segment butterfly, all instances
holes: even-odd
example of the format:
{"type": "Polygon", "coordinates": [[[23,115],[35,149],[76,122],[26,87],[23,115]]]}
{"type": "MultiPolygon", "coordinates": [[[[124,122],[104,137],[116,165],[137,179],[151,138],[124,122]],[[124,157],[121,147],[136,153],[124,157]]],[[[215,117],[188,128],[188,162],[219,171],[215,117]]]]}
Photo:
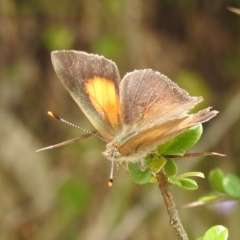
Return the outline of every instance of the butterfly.
{"type": "Polygon", "coordinates": [[[188,112],[204,99],[201,97],[190,96],[187,91],[183,90],[166,76],[158,72],[151,69],[138,70],[128,73],[121,79],[118,68],[114,62],[102,56],[74,50],[68,51],[52,51],[51,56],[52,62],[55,70],[62,83],[83,112],[102,137],[107,142],[106,149],[103,153],[105,157],[113,162],[134,162],[139,161],[152,152],[160,145],[174,138],[192,127],[209,120],[215,116],[219,112],[210,108],[206,108],[196,113],[190,113],[188,112]]]}

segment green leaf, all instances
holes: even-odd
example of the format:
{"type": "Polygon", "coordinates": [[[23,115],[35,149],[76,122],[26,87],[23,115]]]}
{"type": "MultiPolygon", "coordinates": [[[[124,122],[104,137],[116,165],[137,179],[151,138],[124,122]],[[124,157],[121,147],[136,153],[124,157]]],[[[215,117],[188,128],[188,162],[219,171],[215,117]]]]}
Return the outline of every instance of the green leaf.
{"type": "Polygon", "coordinates": [[[182,178],[191,177],[198,177],[205,178],[204,174],[200,172],[187,172],[183,174],[177,176],[178,179],[182,178]]]}
{"type": "Polygon", "coordinates": [[[181,182],[180,182],[178,178],[177,180],[177,178],[173,176],[169,176],[168,178],[168,182],[174,185],[176,185],[180,187],[182,186],[181,182]]]}
{"type": "Polygon", "coordinates": [[[167,152],[168,148],[172,145],[173,141],[174,140],[171,140],[159,146],[158,147],[157,152],[161,155],[165,154],[166,156],[165,152],[167,152]]]}
{"type": "Polygon", "coordinates": [[[223,180],[223,186],[225,190],[226,193],[231,197],[236,199],[240,199],[240,178],[233,174],[229,174],[225,176],[223,180]]]}
{"type": "Polygon", "coordinates": [[[166,163],[167,161],[166,159],[161,157],[155,156],[148,164],[148,166],[152,171],[156,173],[160,171],[166,163]]]}
{"type": "Polygon", "coordinates": [[[222,170],[219,168],[217,168],[210,171],[209,176],[209,180],[211,187],[219,192],[224,193],[226,193],[223,185],[224,174],[222,170]]]}
{"type": "Polygon", "coordinates": [[[195,183],[197,182],[193,180],[188,178],[182,178],[177,180],[181,181],[179,182],[181,183],[181,187],[187,190],[196,190],[198,187],[197,183],[195,183]]]}
{"type": "Polygon", "coordinates": [[[209,229],[204,235],[202,239],[203,240],[226,240],[228,237],[228,231],[224,226],[218,225],[216,226],[215,226],[209,229]]]}
{"type": "Polygon", "coordinates": [[[156,177],[152,176],[149,181],[151,183],[157,183],[158,185],[158,181],[156,177]]]}
{"type": "Polygon", "coordinates": [[[172,140],[169,141],[164,144],[159,146],[158,149],[158,153],[161,155],[179,155],[181,156],[185,154],[187,150],[193,147],[199,140],[202,134],[203,130],[202,125],[200,124],[198,125],[193,127],[189,129],[172,140]]]}
{"type": "Polygon", "coordinates": [[[149,182],[152,176],[152,171],[151,169],[141,170],[139,163],[129,163],[128,166],[129,171],[130,175],[135,183],[140,184],[145,184],[149,182]]]}
{"type": "Polygon", "coordinates": [[[174,176],[176,175],[178,170],[177,166],[173,160],[169,158],[168,158],[166,163],[164,167],[165,172],[167,176],[174,176]]]}

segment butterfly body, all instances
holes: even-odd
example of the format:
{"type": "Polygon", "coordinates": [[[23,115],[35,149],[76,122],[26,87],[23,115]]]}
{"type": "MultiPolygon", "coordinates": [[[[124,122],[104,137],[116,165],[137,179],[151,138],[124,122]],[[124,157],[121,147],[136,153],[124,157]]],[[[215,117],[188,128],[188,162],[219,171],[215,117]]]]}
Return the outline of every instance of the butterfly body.
{"type": "Polygon", "coordinates": [[[126,74],[121,81],[118,69],[115,63],[110,60],[98,55],[75,51],[54,51],[52,54],[52,60],[54,68],[58,76],[65,87],[87,117],[100,134],[107,141],[106,150],[102,153],[106,158],[112,161],[125,161],[130,162],[139,161],[149,153],[155,150],[157,146],[165,143],[192,127],[209,120],[217,114],[217,111],[211,111],[209,107],[193,114],[188,112],[203,99],[200,97],[193,97],[164,75],[151,69],[137,70],[126,74]]]}

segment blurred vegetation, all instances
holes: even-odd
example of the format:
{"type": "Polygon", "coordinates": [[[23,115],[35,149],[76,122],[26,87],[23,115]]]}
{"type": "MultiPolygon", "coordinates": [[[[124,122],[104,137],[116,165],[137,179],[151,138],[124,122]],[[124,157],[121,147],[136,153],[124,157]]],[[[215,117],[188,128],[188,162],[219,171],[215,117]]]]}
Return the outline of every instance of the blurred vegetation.
{"type": "MultiPolygon", "coordinates": [[[[110,165],[100,154],[104,149],[104,144],[97,139],[93,138],[61,148],[45,152],[35,153],[36,149],[78,136],[81,132],[48,118],[45,112],[52,110],[67,119],[89,130],[93,130],[90,124],[58,80],[50,60],[50,51],[60,49],[75,49],[104,55],[117,63],[122,76],[127,72],[135,69],[150,68],[160,71],[189,91],[191,95],[203,95],[205,100],[200,107],[212,106],[221,112],[217,117],[204,125],[203,137],[194,151],[212,151],[225,153],[227,158],[207,157],[203,159],[179,160],[180,171],[194,170],[203,172],[207,175],[215,167],[220,167],[227,173],[240,174],[240,129],[239,125],[240,111],[240,16],[226,10],[227,6],[240,8],[239,0],[228,1],[218,0],[194,0],[190,1],[160,0],[143,1],[139,0],[71,0],[67,1],[25,0],[1,0],[0,7],[0,105],[1,133],[0,154],[0,239],[16,240],[14,239],[29,240],[112,239],[116,240],[131,239],[175,239],[175,235],[169,225],[167,213],[157,186],[149,184],[142,186],[134,184],[125,172],[121,171],[115,181],[113,188],[109,189],[107,183],[110,165]]],[[[239,206],[230,204],[209,206],[181,210],[180,215],[191,240],[201,236],[209,227],[219,224],[229,228],[230,239],[237,239],[240,234],[239,206]]],[[[199,190],[190,193],[181,189],[173,188],[178,206],[193,201],[210,191],[209,183],[205,180],[199,180],[199,190]]]]}

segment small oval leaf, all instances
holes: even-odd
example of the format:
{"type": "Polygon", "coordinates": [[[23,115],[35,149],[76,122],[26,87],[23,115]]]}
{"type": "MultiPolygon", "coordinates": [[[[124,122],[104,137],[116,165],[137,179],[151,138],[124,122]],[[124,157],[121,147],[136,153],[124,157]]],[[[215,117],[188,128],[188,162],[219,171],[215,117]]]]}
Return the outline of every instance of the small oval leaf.
{"type": "Polygon", "coordinates": [[[157,152],[161,155],[165,154],[166,156],[165,152],[167,152],[167,150],[171,145],[173,141],[174,140],[171,140],[159,146],[158,147],[157,152]]]}
{"type": "Polygon", "coordinates": [[[225,190],[226,193],[231,197],[236,199],[240,199],[240,178],[233,174],[228,174],[224,177],[223,182],[223,186],[225,190]]]}
{"type": "Polygon", "coordinates": [[[198,187],[197,183],[195,183],[197,182],[193,180],[188,178],[182,178],[177,180],[181,181],[179,182],[181,183],[181,187],[187,190],[196,190],[198,187]]]}
{"type": "Polygon", "coordinates": [[[177,176],[178,179],[182,178],[191,177],[198,177],[205,178],[204,174],[201,172],[187,172],[185,173],[184,173],[180,175],[177,176]]]}
{"type": "Polygon", "coordinates": [[[203,237],[203,240],[226,240],[228,237],[228,231],[224,226],[218,225],[216,226],[215,226],[211,228],[207,231],[203,237]]]}
{"type": "Polygon", "coordinates": [[[177,166],[173,160],[169,158],[167,158],[167,161],[164,167],[165,172],[167,176],[174,176],[176,175],[178,170],[177,166]]]}
{"type": "Polygon", "coordinates": [[[223,185],[224,174],[222,170],[220,168],[216,168],[216,169],[211,170],[209,174],[209,180],[211,187],[217,191],[222,193],[226,193],[223,185]]]}
{"type": "Polygon", "coordinates": [[[130,175],[135,183],[140,184],[145,184],[149,182],[152,176],[152,172],[151,169],[147,169],[143,171],[141,169],[139,163],[129,163],[128,166],[129,171],[130,175]]]}
{"type": "Polygon", "coordinates": [[[158,181],[156,177],[152,176],[149,181],[149,183],[157,183],[158,185],[158,181]]]}
{"type": "Polygon", "coordinates": [[[155,173],[159,172],[165,165],[167,161],[165,158],[159,157],[155,157],[148,163],[148,167],[155,173]]]}
{"type": "Polygon", "coordinates": [[[180,182],[178,178],[177,180],[177,178],[173,176],[169,176],[168,178],[168,182],[174,185],[176,185],[180,187],[182,186],[181,182],[180,182]]]}
{"type": "Polygon", "coordinates": [[[158,153],[162,155],[184,155],[186,151],[194,146],[199,140],[202,134],[203,130],[202,125],[200,124],[198,125],[193,127],[189,129],[172,140],[158,147],[158,153]]]}

